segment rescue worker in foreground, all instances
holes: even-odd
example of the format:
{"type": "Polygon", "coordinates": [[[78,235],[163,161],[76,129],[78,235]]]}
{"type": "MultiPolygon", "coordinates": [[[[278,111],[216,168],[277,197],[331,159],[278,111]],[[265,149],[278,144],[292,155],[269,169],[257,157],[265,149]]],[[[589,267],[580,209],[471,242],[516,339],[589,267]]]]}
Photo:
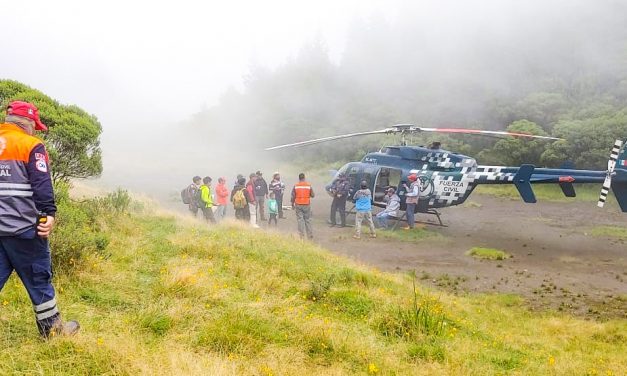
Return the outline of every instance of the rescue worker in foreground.
{"type": "Polygon", "coordinates": [[[297,219],[299,235],[303,239],[306,231],[308,239],[312,239],[313,237],[311,217],[310,199],[315,197],[314,192],[310,184],[306,182],[304,173],[299,173],[299,182],[293,187],[291,195],[291,204],[295,211],[297,219]]]}
{"type": "Polygon", "coordinates": [[[40,120],[37,108],[31,103],[19,101],[9,103],[5,123],[0,124],[0,291],[14,269],[28,292],[35,313],[37,326],[42,337],[47,338],[56,335],[71,335],[76,333],[80,327],[77,321],[62,322],[57,305],[54,288],[51,282],[52,278],[51,258],[48,242],[48,238],[54,226],[56,207],[48,163],[48,155],[41,140],[33,136],[36,130],[48,130],[40,120]]]}

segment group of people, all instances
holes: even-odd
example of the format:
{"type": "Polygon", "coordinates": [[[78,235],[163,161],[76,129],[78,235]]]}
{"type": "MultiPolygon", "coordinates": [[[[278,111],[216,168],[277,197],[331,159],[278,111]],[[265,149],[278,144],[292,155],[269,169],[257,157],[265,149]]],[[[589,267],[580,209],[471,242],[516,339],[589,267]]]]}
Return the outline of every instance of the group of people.
{"type": "MultiPolygon", "coordinates": [[[[226,217],[226,208],[229,202],[233,205],[236,220],[248,221],[253,228],[259,228],[259,223],[267,221],[268,225],[278,225],[278,219],[284,219],[283,202],[285,187],[278,172],[274,173],[270,185],[266,182],[261,171],[250,174],[248,180],[241,174],[237,175],[234,185],[230,192],[226,186],[226,181],[223,177],[219,178],[214,192],[211,185],[212,179],[208,177],[202,178],[195,176],[192,183],[186,190],[190,212],[196,217],[200,210],[208,222],[215,223],[226,217]]],[[[386,208],[373,216],[372,194],[367,181],[362,181],[358,190],[353,193],[351,183],[345,174],[341,174],[327,190],[333,198],[331,206],[330,227],[346,227],[346,203],[350,198],[355,204],[356,219],[354,238],[361,239],[361,225],[365,221],[370,231],[369,237],[376,238],[376,227],[387,229],[389,218],[398,218],[398,212],[401,207],[401,200],[394,187],[387,187],[383,200],[386,204],[386,208]],[[339,212],[340,223],[336,223],[339,212]]],[[[315,196],[311,186],[305,179],[305,173],[300,173],[299,182],[294,185],[291,195],[291,205],[295,212],[301,238],[313,238],[310,201],[315,196]]],[[[414,214],[421,188],[421,182],[417,174],[412,173],[407,178],[409,185],[403,183],[407,217],[407,224],[403,229],[414,229],[415,218],[414,214]]]]}
{"type": "Polygon", "coordinates": [[[226,186],[226,180],[222,177],[218,178],[218,183],[215,188],[215,193],[212,189],[212,178],[208,176],[202,178],[199,176],[194,176],[190,185],[183,191],[183,201],[187,203],[190,211],[194,217],[197,217],[199,210],[208,222],[215,223],[226,216],[226,211],[227,199],[229,195],[228,189],[226,186]]]}
{"type": "Polygon", "coordinates": [[[248,182],[242,174],[237,175],[235,184],[230,194],[230,200],[233,204],[236,219],[249,222],[255,228],[259,227],[259,223],[267,221],[269,225],[278,225],[277,218],[281,219],[285,218],[283,210],[283,197],[285,189],[285,184],[281,181],[281,177],[279,173],[275,172],[269,186],[263,177],[262,172],[258,171],[249,175],[248,182]],[[268,218],[266,218],[266,207],[268,214],[268,218]]]}
{"type": "MultiPolygon", "coordinates": [[[[357,239],[361,238],[361,225],[365,220],[369,227],[370,233],[370,237],[376,238],[376,234],[375,227],[387,229],[389,218],[398,218],[398,212],[401,206],[401,200],[394,187],[387,187],[383,200],[386,204],[386,208],[378,213],[373,218],[372,211],[372,193],[368,187],[368,181],[361,181],[360,188],[351,196],[351,185],[345,174],[340,173],[338,177],[328,189],[329,194],[333,197],[330,215],[330,227],[346,227],[346,202],[350,197],[355,203],[356,220],[355,223],[355,234],[352,236],[357,239]],[[340,224],[337,223],[337,216],[338,212],[340,217],[340,224]]],[[[417,174],[412,173],[408,176],[409,186],[404,182],[407,221],[407,226],[402,228],[407,230],[413,229],[415,224],[415,210],[421,190],[421,182],[417,174]]]]}
{"type": "Polygon", "coordinates": [[[226,209],[229,202],[233,204],[236,219],[249,221],[254,227],[258,227],[259,221],[266,221],[270,224],[278,225],[277,218],[284,218],[282,204],[285,187],[279,173],[275,173],[269,186],[266,182],[261,171],[250,173],[248,182],[241,174],[237,175],[233,188],[229,191],[224,177],[220,177],[214,191],[211,186],[212,178],[208,176],[204,178],[197,176],[193,177],[192,182],[183,193],[184,197],[183,202],[187,202],[190,213],[196,217],[200,211],[207,222],[216,223],[226,217],[226,209]],[[266,218],[266,206],[268,211],[268,218],[266,218]]]}
{"type": "MultiPolygon", "coordinates": [[[[191,184],[182,192],[184,202],[188,204],[189,211],[196,217],[200,210],[208,222],[215,223],[223,219],[226,215],[226,208],[229,202],[233,205],[235,218],[238,220],[250,222],[252,227],[259,228],[259,223],[267,221],[268,225],[278,226],[278,219],[285,219],[283,205],[285,186],[278,171],[274,173],[270,185],[266,182],[261,171],[251,173],[248,180],[241,174],[237,175],[234,185],[229,194],[224,177],[219,178],[214,192],[211,186],[212,179],[208,176],[202,179],[198,176],[193,177],[191,184]]],[[[301,237],[313,238],[311,219],[310,199],[314,197],[314,193],[310,184],[306,182],[304,173],[300,173],[299,182],[293,187],[291,195],[291,204],[296,214],[299,231],[301,237]]]]}

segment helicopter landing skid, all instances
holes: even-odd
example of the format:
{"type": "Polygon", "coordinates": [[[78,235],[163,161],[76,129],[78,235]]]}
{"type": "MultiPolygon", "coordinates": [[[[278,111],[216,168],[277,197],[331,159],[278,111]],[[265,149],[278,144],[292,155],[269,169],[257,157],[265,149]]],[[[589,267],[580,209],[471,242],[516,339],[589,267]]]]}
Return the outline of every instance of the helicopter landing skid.
{"type": "Polygon", "coordinates": [[[448,225],[446,225],[442,222],[440,214],[436,209],[429,209],[424,213],[436,216],[438,223],[437,223],[430,221],[416,221],[414,222],[419,223],[431,225],[443,227],[448,227],[448,225]]]}
{"type": "MultiPolygon", "coordinates": [[[[444,224],[441,219],[441,214],[435,209],[429,209],[423,213],[417,213],[420,214],[427,214],[435,216],[437,219],[437,223],[433,221],[423,221],[415,220],[415,223],[419,223],[423,224],[436,226],[441,227],[448,227],[448,225],[444,224]]],[[[407,216],[406,212],[403,212],[403,215],[400,217],[389,217],[390,220],[395,221],[394,225],[389,228],[393,231],[396,230],[400,222],[406,222],[407,216]]],[[[346,217],[348,218],[349,215],[356,215],[355,208],[354,204],[350,209],[346,211],[346,217]]],[[[355,227],[351,225],[347,225],[347,227],[355,227]]],[[[329,224],[331,223],[328,219],[327,222],[329,224]]]]}
{"type": "MultiPolygon", "coordinates": [[[[427,211],[421,214],[427,214],[436,216],[438,222],[436,223],[432,221],[423,221],[415,220],[414,223],[418,223],[442,227],[449,227],[442,222],[440,214],[436,209],[428,209],[427,211]]],[[[396,230],[400,222],[406,221],[407,217],[406,211],[402,213],[404,214],[400,217],[390,217],[390,219],[395,220],[395,224],[391,228],[392,230],[396,230]]]]}

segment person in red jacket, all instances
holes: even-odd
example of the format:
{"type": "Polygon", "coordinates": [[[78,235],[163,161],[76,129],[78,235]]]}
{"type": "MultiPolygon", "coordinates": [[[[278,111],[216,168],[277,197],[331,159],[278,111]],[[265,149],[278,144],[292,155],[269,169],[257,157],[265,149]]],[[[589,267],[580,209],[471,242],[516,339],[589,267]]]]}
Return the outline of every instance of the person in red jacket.
{"type": "Polygon", "coordinates": [[[228,202],[229,192],[226,186],[226,182],[224,177],[220,177],[218,180],[218,183],[215,189],[217,205],[216,220],[219,221],[225,218],[226,214],[226,207],[228,202]]]}
{"type": "Polygon", "coordinates": [[[249,180],[246,185],[246,189],[248,193],[249,200],[249,204],[250,222],[251,226],[255,228],[259,228],[257,221],[257,217],[256,206],[257,206],[255,198],[255,192],[254,185],[255,187],[256,174],[252,173],[249,176],[249,180]]]}

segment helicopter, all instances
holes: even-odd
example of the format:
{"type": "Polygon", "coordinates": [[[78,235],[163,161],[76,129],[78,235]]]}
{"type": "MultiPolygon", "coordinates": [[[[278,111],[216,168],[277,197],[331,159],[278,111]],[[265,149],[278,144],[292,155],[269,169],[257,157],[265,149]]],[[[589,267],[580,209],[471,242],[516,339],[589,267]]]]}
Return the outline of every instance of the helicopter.
{"type": "Polygon", "coordinates": [[[443,226],[438,209],[463,204],[479,184],[514,184],[525,203],[536,203],[536,198],[531,184],[558,184],[566,197],[576,197],[573,183],[603,183],[597,206],[603,207],[610,189],[613,191],[622,212],[627,212],[627,143],[617,139],[612,148],[606,171],[572,169],[568,168],[538,168],[530,163],[515,167],[478,165],[474,158],[442,149],[440,143],[434,142],[428,147],[407,145],[406,136],[424,132],[481,135],[496,137],[512,137],[534,139],[559,140],[559,138],[503,131],[451,128],[435,128],[421,127],[410,124],[398,124],[384,129],[339,135],[271,147],[264,150],[272,150],[299,147],[347,138],[377,134],[397,134],[401,136],[400,145],[382,147],[379,151],[367,153],[360,162],[349,162],[335,172],[329,187],[342,175],[348,178],[353,192],[359,189],[360,182],[365,181],[373,194],[372,205],[383,208],[387,205],[384,199],[386,190],[393,186],[401,199],[401,212],[406,210],[404,197],[408,174],[416,174],[421,182],[421,190],[415,212],[436,215],[440,225],[443,226]]]}

